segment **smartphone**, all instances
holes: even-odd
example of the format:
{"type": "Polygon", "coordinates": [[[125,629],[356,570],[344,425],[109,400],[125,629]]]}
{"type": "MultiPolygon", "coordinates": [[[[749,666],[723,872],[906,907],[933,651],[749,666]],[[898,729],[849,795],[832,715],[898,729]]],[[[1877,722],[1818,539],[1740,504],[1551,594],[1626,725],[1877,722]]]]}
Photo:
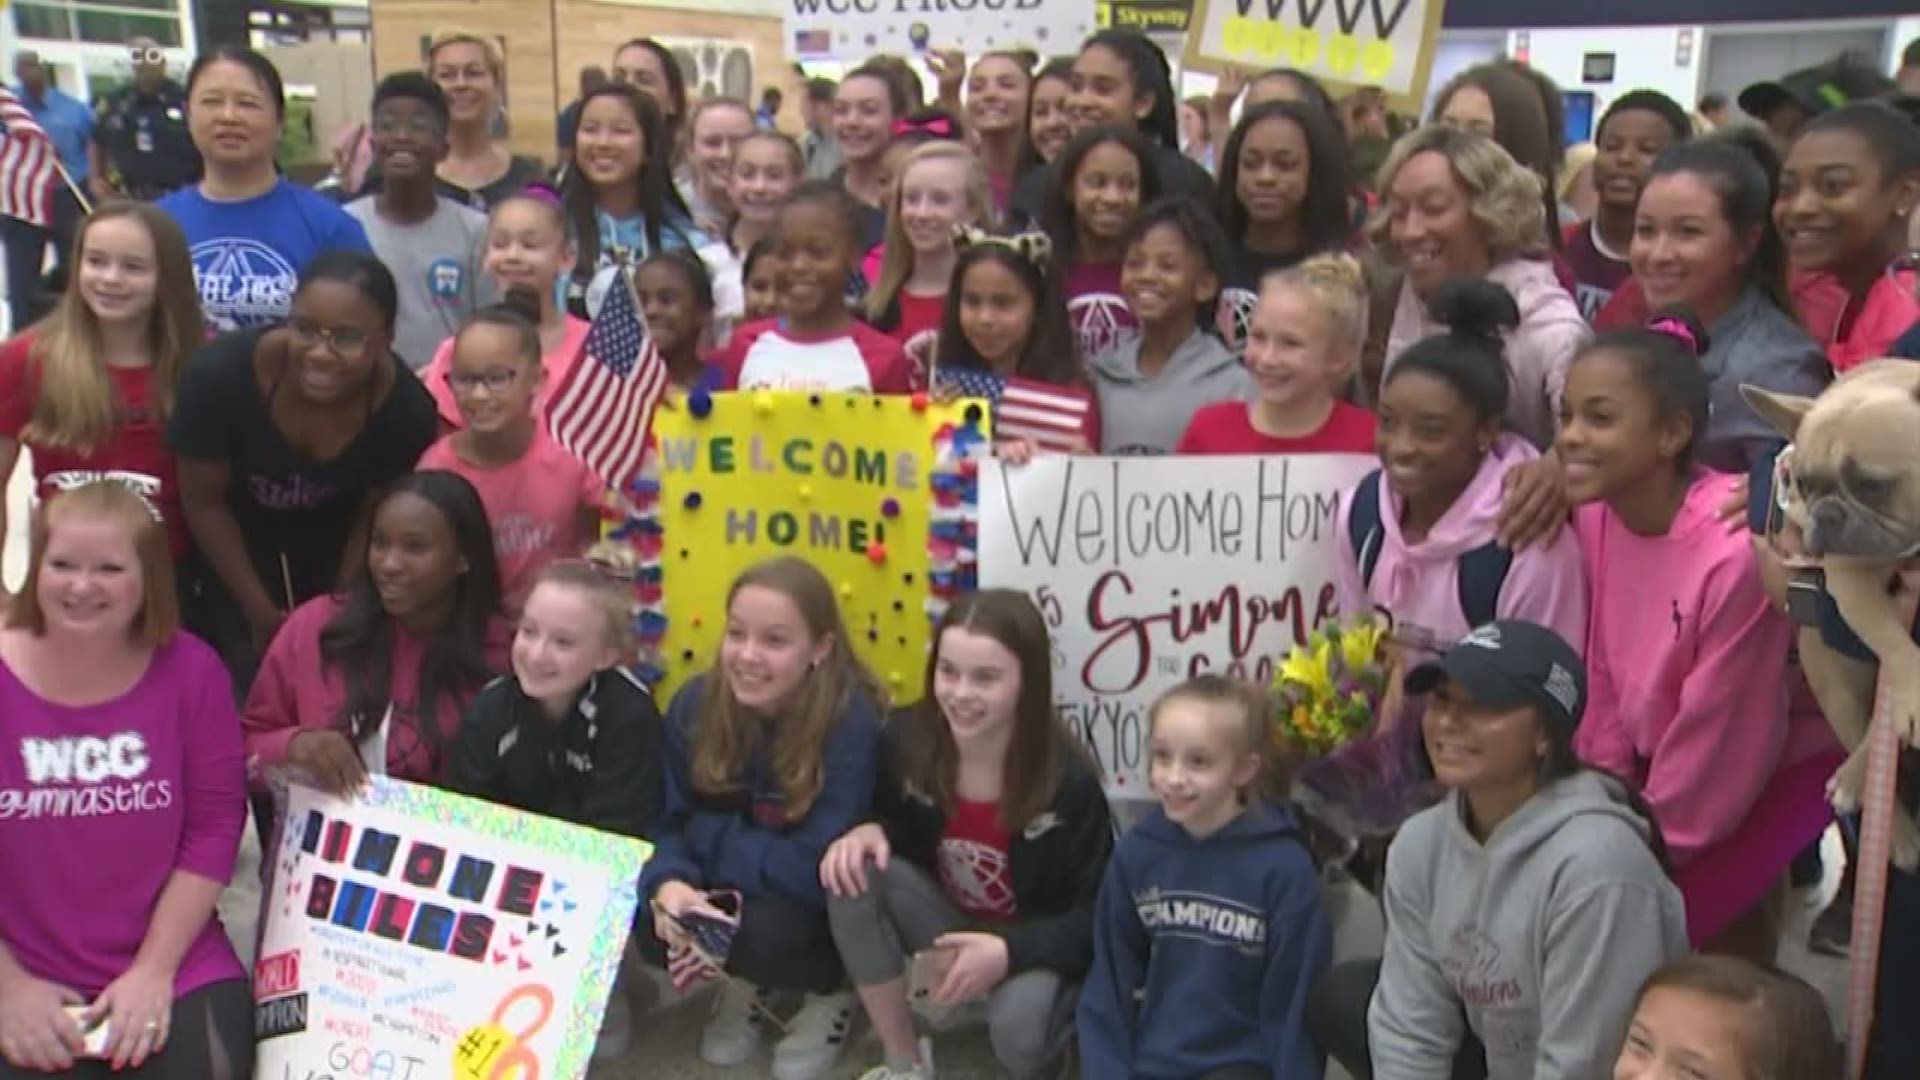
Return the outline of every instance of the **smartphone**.
{"type": "Polygon", "coordinates": [[[84,1042],[83,1057],[104,1058],[108,1056],[109,1027],[105,1017],[100,1018],[89,1028],[87,1018],[88,1006],[65,1006],[64,1011],[81,1029],[84,1042]]]}

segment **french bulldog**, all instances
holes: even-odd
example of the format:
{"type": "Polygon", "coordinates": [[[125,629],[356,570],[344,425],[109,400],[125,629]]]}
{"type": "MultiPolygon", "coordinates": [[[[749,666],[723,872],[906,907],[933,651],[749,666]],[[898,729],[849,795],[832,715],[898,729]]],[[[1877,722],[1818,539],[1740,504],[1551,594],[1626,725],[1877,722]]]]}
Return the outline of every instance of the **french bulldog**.
{"type": "MultiPolygon", "coordinates": [[[[1920,363],[1878,359],[1846,373],[1816,399],[1779,394],[1748,385],[1740,388],[1749,405],[1793,444],[1776,493],[1786,528],[1824,575],[1824,585],[1846,623],[1883,663],[1860,662],[1828,648],[1817,627],[1804,626],[1798,635],[1799,657],[1818,702],[1850,756],[1829,781],[1828,798],[1845,813],[1858,808],[1868,762],[1865,744],[1883,671],[1896,732],[1903,744],[1920,744],[1920,652],[1896,592],[1898,574],[1920,556],[1920,363]]],[[[1920,828],[1909,813],[1897,808],[1892,822],[1893,862],[1909,871],[1920,863],[1920,828]]]]}

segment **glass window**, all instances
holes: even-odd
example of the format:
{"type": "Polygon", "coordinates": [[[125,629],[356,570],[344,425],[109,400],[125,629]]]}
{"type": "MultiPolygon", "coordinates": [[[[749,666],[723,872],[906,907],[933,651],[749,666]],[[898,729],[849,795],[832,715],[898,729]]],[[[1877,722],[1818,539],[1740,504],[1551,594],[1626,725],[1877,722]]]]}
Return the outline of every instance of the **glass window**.
{"type": "Polygon", "coordinates": [[[68,9],[21,1],[15,9],[17,31],[21,37],[54,40],[73,40],[73,33],[71,15],[68,9]]]}
{"type": "Polygon", "coordinates": [[[177,15],[149,15],[75,8],[74,15],[78,38],[83,41],[120,44],[135,36],[152,37],[161,47],[176,47],[182,44],[180,36],[180,21],[177,15]]]}

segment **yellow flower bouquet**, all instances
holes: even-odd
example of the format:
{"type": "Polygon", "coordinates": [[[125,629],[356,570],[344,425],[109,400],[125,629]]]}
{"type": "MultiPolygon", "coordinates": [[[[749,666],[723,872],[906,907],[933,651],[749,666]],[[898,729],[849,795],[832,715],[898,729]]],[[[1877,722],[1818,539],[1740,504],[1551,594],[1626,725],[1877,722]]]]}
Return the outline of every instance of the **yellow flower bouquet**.
{"type": "Polygon", "coordinates": [[[1303,761],[1326,756],[1371,732],[1390,681],[1390,668],[1383,649],[1388,629],[1380,618],[1370,617],[1320,627],[1305,644],[1292,651],[1277,667],[1270,686],[1273,701],[1272,750],[1284,760],[1303,761]]]}

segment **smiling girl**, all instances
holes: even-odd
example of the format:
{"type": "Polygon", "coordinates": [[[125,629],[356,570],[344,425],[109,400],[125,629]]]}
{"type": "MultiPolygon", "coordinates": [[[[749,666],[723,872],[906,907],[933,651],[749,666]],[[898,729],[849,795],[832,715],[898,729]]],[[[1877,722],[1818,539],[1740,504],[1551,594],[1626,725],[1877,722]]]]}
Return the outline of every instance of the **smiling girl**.
{"type": "Polygon", "coordinates": [[[880,243],[884,237],[885,211],[889,183],[884,173],[883,162],[896,123],[909,115],[912,105],[890,69],[871,61],[846,75],[837,86],[833,108],[833,133],[841,153],[842,165],[835,179],[865,212],[860,215],[859,237],[862,252],[880,243]]]}
{"type": "Polygon", "coordinates": [[[660,110],[649,95],[622,85],[608,85],[589,92],[578,109],[572,162],[560,186],[576,258],[566,285],[566,304],[571,315],[591,319],[617,271],[627,269],[658,251],[703,247],[705,239],[694,231],[690,213],[671,180],[670,144],[660,110]]]}
{"type": "Polygon", "coordinates": [[[1907,247],[1908,223],[1920,206],[1920,125],[1884,101],[1855,102],[1814,118],[1796,135],[1781,171],[1773,214],[1796,276],[1802,322],[1825,346],[1833,371],[1843,373],[1862,361],[1885,356],[1892,342],[1920,319],[1913,271],[1894,268],[1907,247]],[[1825,302],[1829,293],[1838,306],[1825,302]]]}
{"type": "MultiPolygon", "coordinates": [[[[1071,92],[1072,62],[1064,58],[1050,60],[1035,74],[1029,98],[1026,122],[1026,141],[1038,163],[1043,166],[1056,160],[1073,134],[1067,108],[1071,92]]],[[[1010,204],[1002,211],[1011,216],[1017,209],[1010,204]]]]}
{"type": "Polygon", "coordinates": [[[1611,1080],[1666,1080],[1672,1076],[1693,1080],[1823,1080],[1844,1075],[1842,1043],[1835,1035],[1828,1007],[1820,992],[1797,976],[1730,957],[1700,955],[1677,959],[1654,973],[1643,987],[1611,1080]]]}
{"type": "Polygon", "coordinates": [[[734,98],[717,97],[704,99],[693,111],[690,122],[687,156],[693,179],[687,200],[696,228],[711,236],[724,236],[727,220],[734,212],[730,188],[737,149],[741,141],[755,130],[752,111],[746,103],[734,98]]]}
{"type": "Polygon", "coordinates": [[[989,225],[994,214],[978,159],[961,144],[937,140],[914,149],[901,170],[890,205],[886,240],[877,276],[864,303],[868,324],[899,341],[912,367],[913,386],[925,387],[945,299],[953,275],[955,228],[989,225]]]}
{"type": "Polygon", "coordinates": [[[882,1045],[886,1063],[863,1080],[928,1080],[935,1075],[929,1044],[916,1040],[905,975],[913,954],[930,949],[944,975],[932,995],[939,1007],[984,1000],[994,1055],[1010,1076],[1023,1080],[1045,1075],[1070,1037],[1076,986],[1092,961],[1092,909],[1113,842],[1110,813],[1098,770],[1057,714],[1051,688],[1051,654],[1045,621],[1025,593],[987,590],[959,598],[941,619],[920,704],[886,728],[872,818],[833,843],[820,867],[836,942],[882,1045]]]}
{"type": "Polygon", "coordinates": [[[1692,138],[1691,122],[1684,108],[1665,95],[1651,90],[1635,90],[1619,97],[1607,109],[1595,131],[1596,152],[1591,167],[1592,185],[1599,203],[1591,219],[1565,228],[1563,250],[1576,282],[1576,296],[1583,314],[1591,320],[1630,275],[1629,247],[1634,238],[1636,206],[1656,160],[1667,148],[1692,138]]]}
{"type": "MultiPolygon", "coordinates": [[[[362,557],[364,570],[342,594],[318,597],[294,611],[274,639],[249,693],[242,716],[249,761],[259,768],[292,767],[329,792],[351,794],[370,774],[429,784],[438,778],[465,707],[488,682],[506,669],[510,627],[501,616],[499,575],[485,509],[470,483],[447,471],[411,473],[394,484],[378,506],[362,557]]],[[[266,783],[264,773],[254,774],[256,788],[266,783]]]]}
{"type": "Polygon", "coordinates": [[[1644,795],[1668,841],[1694,947],[1770,962],[1776,948],[1787,867],[1831,820],[1823,785],[1841,757],[1818,710],[1790,707],[1789,655],[1794,627],[1766,598],[1748,536],[1727,529],[1717,516],[1737,479],[1700,470],[1691,456],[1707,422],[1710,383],[1690,349],[1699,333],[1670,328],[1608,333],[1582,352],[1570,369],[1557,449],[1572,502],[1592,602],[1585,651],[1594,694],[1577,746],[1583,760],[1628,779],[1644,795]]]}
{"type": "Polygon", "coordinates": [[[967,75],[966,117],[968,132],[980,156],[996,216],[1007,211],[1014,184],[1031,160],[1027,153],[1027,119],[1034,80],[1021,58],[1009,52],[987,52],[976,60],[967,75]]]}
{"type": "MultiPolygon", "coordinates": [[[[80,225],[72,284],[47,320],[0,345],[0,476],[11,476],[22,449],[28,449],[37,500],[101,475],[116,478],[145,496],[166,523],[169,550],[178,561],[190,547],[172,455],[165,446],[166,426],[187,361],[203,332],[187,244],[174,221],[149,205],[116,201],[103,204],[80,225]]],[[[0,535],[6,535],[5,510],[0,508],[0,535]]]]}
{"type": "Polygon", "coordinates": [[[808,996],[773,1052],[772,1074],[779,1080],[812,1080],[833,1067],[845,1040],[855,1005],[829,926],[819,868],[828,846],[866,816],[874,783],[881,723],[879,688],[853,652],[830,583],[806,562],[789,558],[762,563],[740,574],[728,592],[724,630],[714,667],[678,689],[666,715],[665,808],[639,888],[648,901],[635,930],[643,953],[663,965],[666,944],[681,936],[678,920],[692,912],[723,917],[712,894],[725,889],[739,894],[738,923],[716,1009],[701,1035],[700,1057],[715,1067],[739,1066],[761,1042],[760,996],[768,991],[803,990],[808,996]]]}
{"type": "MultiPolygon", "coordinates": [[[[725,232],[733,253],[744,260],[752,249],[771,233],[780,208],[805,175],[805,161],[802,149],[790,136],[774,131],[756,131],[741,139],[735,149],[728,189],[729,200],[733,210],[732,224],[725,232]]],[[[762,317],[749,313],[745,320],[750,322],[762,317]]]]}
{"type": "Polygon", "coordinates": [[[1139,134],[1126,128],[1102,127],[1078,134],[1061,154],[1053,173],[1059,183],[1050,192],[1039,223],[1051,242],[1050,278],[1066,305],[1082,359],[1088,362],[1136,337],[1139,324],[1120,295],[1121,264],[1125,256],[1128,230],[1143,205],[1159,197],[1158,176],[1150,167],[1151,147],[1139,134]]]}

